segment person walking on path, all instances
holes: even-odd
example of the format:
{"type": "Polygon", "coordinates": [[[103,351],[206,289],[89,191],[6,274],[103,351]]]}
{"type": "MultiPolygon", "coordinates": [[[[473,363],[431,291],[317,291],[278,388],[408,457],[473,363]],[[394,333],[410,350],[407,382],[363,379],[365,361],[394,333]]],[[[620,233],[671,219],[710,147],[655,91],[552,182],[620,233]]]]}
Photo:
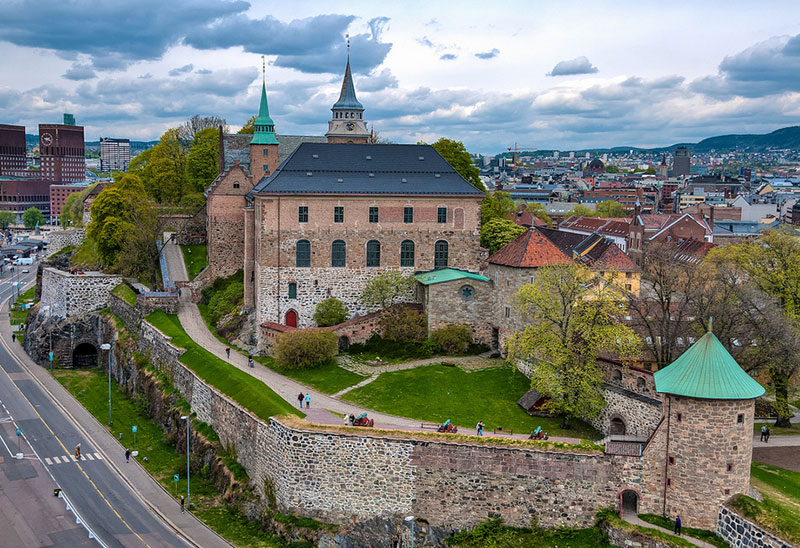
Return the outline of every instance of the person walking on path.
{"type": "Polygon", "coordinates": [[[181,496],[180,500],[181,512],[182,513],[183,513],[185,509],[185,498],[182,494],[181,496]]]}
{"type": "Polygon", "coordinates": [[[762,425],[760,439],[761,442],[765,441],[766,433],[767,428],[766,425],[762,425]]]}
{"type": "Polygon", "coordinates": [[[310,400],[311,402],[310,394],[306,394],[305,397],[306,408],[309,409],[310,409],[310,400]]]}
{"type": "Polygon", "coordinates": [[[250,368],[254,368],[254,361],[252,356],[251,355],[248,359],[248,364],[250,368]]]}
{"type": "Polygon", "coordinates": [[[765,435],[765,442],[768,443],[771,433],[770,434],[770,430],[767,426],[766,428],[765,435]]]}
{"type": "Polygon", "coordinates": [[[16,337],[15,333],[12,333],[12,342],[15,342],[16,338],[16,337]]]}
{"type": "Polygon", "coordinates": [[[130,449],[126,449],[125,453],[126,463],[128,463],[130,458],[131,453],[130,449]]]}
{"type": "Polygon", "coordinates": [[[230,354],[231,350],[230,347],[227,347],[225,350],[227,357],[227,359],[230,359],[230,354]]]}
{"type": "Polygon", "coordinates": [[[476,427],[478,436],[482,436],[482,434],[484,427],[484,423],[481,421],[479,421],[476,427]]]}
{"type": "Polygon", "coordinates": [[[681,519],[679,515],[678,515],[675,520],[674,533],[679,536],[681,535],[681,519]]]}
{"type": "Polygon", "coordinates": [[[299,408],[302,409],[303,407],[303,403],[305,396],[302,392],[300,392],[297,398],[299,403],[299,408]]]}

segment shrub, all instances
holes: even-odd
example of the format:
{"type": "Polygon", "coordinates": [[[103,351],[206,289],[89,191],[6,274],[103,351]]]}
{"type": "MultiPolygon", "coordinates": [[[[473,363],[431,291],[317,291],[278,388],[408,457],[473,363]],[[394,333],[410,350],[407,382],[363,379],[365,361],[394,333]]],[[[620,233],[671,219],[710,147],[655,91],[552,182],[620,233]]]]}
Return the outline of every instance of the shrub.
{"type": "Polygon", "coordinates": [[[319,302],[316,307],[313,319],[318,326],[323,327],[331,326],[339,324],[347,320],[349,315],[346,307],[343,302],[336,298],[332,297],[319,302]]]}
{"type": "Polygon", "coordinates": [[[433,331],[432,337],[439,347],[447,354],[462,354],[466,352],[472,342],[472,330],[470,326],[462,324],[454,324],[433,331]]]}
{"type": "Polygon", "coordinates": [[[397,307],[388,310],[381,320],[381,326],[383,334],[382,339],[389,341],[423,342],[427,336],[427,319],[425,315],[421,314],[415,309],[407,307],[397,307]]]}
{"type": "Polygon", "coordinates": [[[318,331],[298,330],[284,333],[278,336],[274,350],[274,358],[280,366],[289,369],[307,369],[333,358],[338,353],[338,339],[334,333],[326,331],[318,331]]]}
{"type": "Polygon", "coordinates": [[[243,270],[240,270],[230,276],[225,278],[217,278],[212,285],[203,290],[203,302],[208,305],[208,317],[211,323],[216,326],[220,319],[229,314],[238,306],[242,303],[244,294],[243,277],[243,270]]]}

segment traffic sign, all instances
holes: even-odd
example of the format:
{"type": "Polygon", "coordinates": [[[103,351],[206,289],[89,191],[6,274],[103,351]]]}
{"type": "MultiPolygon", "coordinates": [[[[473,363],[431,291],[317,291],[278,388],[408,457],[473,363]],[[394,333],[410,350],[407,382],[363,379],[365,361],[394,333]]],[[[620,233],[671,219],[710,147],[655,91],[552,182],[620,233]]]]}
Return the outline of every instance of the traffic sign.
{"type": "Polygon", "coordinates": [[[50,351],[49,354],[49,361],[52,362],[54,361],[54,352],[50,351]]]}
{"type": "Polygon", "coordinates": [[[21,436],[21,431],[20,427],[17,427],[16,430],[16,434],[17,436],[21,436]]]}
{"type": "Polygon", "coordinates": [[[137,431],[137,425],[133,425],[132,428],[132,433],[136,433],[137,431]]]}
{"type": "Polygon", "coordinates": [[[179,474],[174,474],[173,481],[177,483],[178,481],[179,483],[179,474]]]}

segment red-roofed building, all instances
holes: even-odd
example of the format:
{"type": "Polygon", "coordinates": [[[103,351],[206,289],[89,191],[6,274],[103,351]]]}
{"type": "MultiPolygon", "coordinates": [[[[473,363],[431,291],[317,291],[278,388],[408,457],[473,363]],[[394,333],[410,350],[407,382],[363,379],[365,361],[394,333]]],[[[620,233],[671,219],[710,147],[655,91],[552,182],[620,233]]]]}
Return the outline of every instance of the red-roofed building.
{"type": "Polygon", "coordinates": [[[588,236],[597,233],[611,239],[624,253],[627,249],[627,244],[630,231],[630,225],[631,219],[627,218],[602,218],[571,216],[558,225],[558,230],[588,236]]]}
{"type": "Polygon", "coordinates": [[[644,247],[650,242],[675,242],[679,244],[685,240],[691,239],[713,243],[713,231],[708,222],[699,214],[675,214],[635,215],[630,227],[627,248],[627,252],[636,263],[640,265],[644,247]]]}
{"type": "Polygon", "coordinates": [[[529,228],[533,226],[547,226],[547,223],[535,216],[529,211],[519,211],[511,214],[511,220],[513,220],[515,224],[529,228]]]}

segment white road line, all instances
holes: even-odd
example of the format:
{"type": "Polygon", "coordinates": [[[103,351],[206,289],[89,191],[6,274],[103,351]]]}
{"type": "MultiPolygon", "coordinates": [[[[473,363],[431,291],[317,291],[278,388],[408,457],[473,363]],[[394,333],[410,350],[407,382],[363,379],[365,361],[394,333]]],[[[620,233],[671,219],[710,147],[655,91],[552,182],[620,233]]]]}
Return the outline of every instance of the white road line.
{"type": "Polygon", "coordinates": [[[48,457],[44,457],[44,459],[47,464],[48,465],[52,465],[52,461],[48,457]]]}
{"type": "Polygon", "coordinates": [[[88,460],[94,460],[94,459],[91,453],[87,453],[86,456],[87,459],[88,457],[88,460]]]}
{"type": "Polygon", "coordinates": [[[74,455],[70,455],[70,459],[71,458],[73,462],[77,462],[77,460],[75,456],[74,455]]]}
{"type": "Polygon", "coordinates": [[[98,453],[94,453],[95,458],[98,460],[103,460],[103,456],[98,453]]]}
{"type": "Polygon", "coordinates": [[[54,456],[53,459],[53,460],[56,464],[60,464],[61,462],[58,456],[54,456]]]}

